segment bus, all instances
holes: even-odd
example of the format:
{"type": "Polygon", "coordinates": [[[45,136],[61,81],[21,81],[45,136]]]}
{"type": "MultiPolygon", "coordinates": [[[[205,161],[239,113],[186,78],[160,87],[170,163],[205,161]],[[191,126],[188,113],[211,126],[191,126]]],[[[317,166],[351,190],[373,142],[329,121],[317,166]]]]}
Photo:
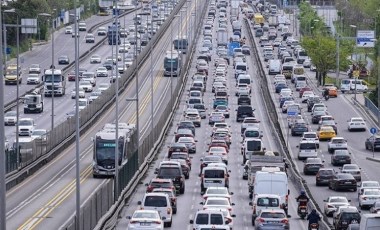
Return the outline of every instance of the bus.
{"type": "Polygon", "coordinates": [[[180,38],[176,37],[174,41],[173,40],[174,49],[178,51],[180,51],[184,54],[186,54],[188,47],[188,40],[186,36],[184,36],[180,38]]]}
{"type": "Polygon", "coordinates": [[[110,15],[109,8],[105,6],[99,6],[98,16],[106,16],[110,15]]]}
{"type": "MultiPolygon", "coordinates": [[[[93,177],[96,178],[102,176],[115,176],[115,159],[116,137],[116,128],[117,128],[115,123],[106,123],[103,129],[96,133],[95,138],[93,138],[93,177]]],[[[120,123],[118,125],[118,160],[119,167],[127,163],[129,151],[134,151],[138,145],[138,141],[136,128],[134,124],[120,123]]]]}
{"type": "Polygon", "coordinates": [[[167,51],[166,55],[164,59],[164,76],[179,76],[181,71],[181,58],[178,52],[176,51],[167,51]]]}

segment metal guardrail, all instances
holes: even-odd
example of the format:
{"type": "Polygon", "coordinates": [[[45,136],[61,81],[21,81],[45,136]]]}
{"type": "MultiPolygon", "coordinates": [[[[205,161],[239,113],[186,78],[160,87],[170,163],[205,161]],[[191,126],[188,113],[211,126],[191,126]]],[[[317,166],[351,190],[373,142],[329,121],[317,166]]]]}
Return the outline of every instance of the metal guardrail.
{"type": "MultiPolygon", "coordinates": [[[[299,190],[304,189],[308,194],[310,198],[311,202],[309,202],[309,208],[318,210],[320,214],[323,213],[317,203],[313,198],[309,188],[307,184],[303,179],[299,172],[297,171],[296,166],[292,159],[288,149],[287,150],[285,138],[281,130],[279,123],[279,118],[273,101],[270,95],[269,86],[266,76],[265,71],[261,63],[258,50],[251,29],[249,21],[246,19],[244,19],[244,24],[248,32],[251,43],[254,50],[253,54],[256,60],[257,66],[259,70],[260,81],[262,81],[261,86],[261,93],[262,91],[265,106],[272,125],[270,126],[272,135],[278,138],[273,139],[276,140],[277,144],[285,155],[289,164],[290,168],[287,172],[289,173],[289,178],[299,190]]],[[[322,215],[323,219],[322,223],[319,228],[321,230],[327,230],[331,229],[329,225],[327,220],[327,216],[322,215]]]]}
{"type": "Polygon", "coordinates": [[[368,97],[364,97],[365,101],[365,107],[371,112],[378,118],[380,115],[380,110],[376,106],[368,97]]]}

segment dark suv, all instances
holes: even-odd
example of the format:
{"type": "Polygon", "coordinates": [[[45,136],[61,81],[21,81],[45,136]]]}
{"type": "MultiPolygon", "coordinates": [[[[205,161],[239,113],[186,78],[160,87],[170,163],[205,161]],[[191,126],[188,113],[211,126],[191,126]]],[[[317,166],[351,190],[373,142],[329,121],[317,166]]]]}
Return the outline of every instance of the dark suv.
{"type": "Polygon", "coordinates": [[[172,179],[173,182],[176,189],[179,193],[179,194],[183,194],[185,191],[185,179],[184,175],[182,171],[182,168],[175,165],[162,165],[158,170],[157,174],[157,178],[164,179],[172,179]]]}
{"type": "Polygon", "coordinates": [[[244,120],[244,118],[249,117],[254,117],[253,111],[255,110],[251,108],[253,107],[249,105],[240,105],[240,107],[239,105],[237,109],[236,112],[237,110],[236,121],[239,122],[240,122],[244,120]]]}
{"type": "Polygon", "coordinates": [[[309,97],[307,101],[308,112],[311,112],[314,105],[314,104],[322,102],[321,101],[321,99],[317,96],[315,97],[309,97]]]}
{"type": "Polygon", "coordinates": [[[242,94],[240,95],[239,96],[237,102],[238,105],[251,105],[251,99],[249,95],[242,94]]]}
{"type": "Polygon", "coordinates": [[[360,223],[361,217],[360,213],[355,209],[351,209],[347,210],[342,210],[342,212],[336,217],[335,226],[335,230],[346,230],[351,223],[360,223]]]}

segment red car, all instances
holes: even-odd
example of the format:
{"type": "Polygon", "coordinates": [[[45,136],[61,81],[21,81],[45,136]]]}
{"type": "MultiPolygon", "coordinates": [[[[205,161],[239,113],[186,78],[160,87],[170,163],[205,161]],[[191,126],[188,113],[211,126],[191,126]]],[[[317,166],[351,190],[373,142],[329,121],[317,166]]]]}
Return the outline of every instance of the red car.
{"type": "Polygon", "coordinates": [[[152,192],[154,188],[170,188],[174,190],[172,191],[175,191],[175,187],[172,180],[170,179],[164,179],[154,178],[148,183],[144,185],[147,186],[146,192],[152,192]]]}
{"type": "Polygon", "coordinates": [[[209,145],[209,151],[211,147],[224,147],[226,149],[227,153],[229,152],[229,148],[225,140],[218,140],[214,139],[209,145]]]}
{"type": "Polygon", "coordinates": [[[67,77],[68,79],[68,81],[75,81],[75,76],[76,78],[75,71],[70,71],[72,72],[69,72],[67,77]]]}
{"type": "Polygon", "coordinates": [[[311,91],[313,90],[309,87],[308,86],[301,88],[299,92],[299,98],[302,98],[304,92],[307,91],[311,91]]]}

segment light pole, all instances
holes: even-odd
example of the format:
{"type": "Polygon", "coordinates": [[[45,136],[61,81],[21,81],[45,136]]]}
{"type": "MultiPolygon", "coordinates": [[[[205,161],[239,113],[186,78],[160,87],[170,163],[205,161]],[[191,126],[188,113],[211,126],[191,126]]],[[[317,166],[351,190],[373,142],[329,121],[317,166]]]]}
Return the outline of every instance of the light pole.
{"type": "Polygon", "coordinates": [[[336,87],[338,87],[338,83],[340,72],[340,65],[339,67],[340,63],[340,37],[338,32],[336,30],[336,45],[337,49],[336,64],[336,79],[335,83],[336,87]]]}
{"type": "MultiPolygon", "coordinates": [[[[357,81],[358,77],[353,76],[354,78],[355,83],[354,94],[354,99],[356,103],[357,100],[357,81]]],[[[351,27],[354,31],[357,27],[356,25],[350,25],[350,29],[351,27]]],[[[353,53],[351,59],[353,60],[355,48],[356,46],[356,45],[355,43],[353,53]]],[[[355,56],[355,61],[357,58],[355,54],[355,56]]],[[[355,37],[355,33],[353,34],[354,36],[352,37],[355,37]]]]}
{"type": "Polygon", "coordinates": [[[20,76],[19,57],[19,31],[20,27],[19,22],[19,14],[14,10],[16,9],[8,9],[10,10],[5,10],[2,12],[7,13],[11,13],[16,14],[16,21],[17,19],[16,28],[16,38],[17,54],[16,61],[17,65],[16,69],[17,75],[16,82],[17,86],[16,93],[16,115],[17,119],[16,126],[16,134],[17,158],[17,165],[19,168],[20,164],[20,157],[19,152],[20,154],[19,147],[19,80],[20,76]]]}
{"type": "MultiPolygon", "coordinates": [[[[0,154],[0,163],[1,161],[0,168],[0,229],[6,229],[6,188],[5,173],[6,175],[5,163],[6,161],[5,154],[0,154]]],[[[0,124],[4,124],[4,81],[0,80],[0,124]]],[[[5,153],[5,132],[4,125],[1,125],[0,128],[0,140],[2,140],[0,143],[0,153],[5,153]]],[[[3,63],[3,52],[0,52],[0,63],[3,63]]],[[[0,25],[2,25],[2,20],[1,5],[0,8],[0,25]]],[[[5,68],[0,68],[0,76],[3,76],[3,69],[5,68]]],[[[2,36],[0,36],[0,46],[2,43],[2,36]]],[[[6,37],[4,37],[4,40],[6,40],[6,37]]],[[[6,48],[6,45],[5,47],[2,48],[6,48]]]]}
{"type": "MultiPolygon", "coordinates": [[[[52,77],[52,103],[51,126],[51,130],[55,129],[54,128],[54,115],[55,117],[54,110],[54,106],[55,82],[55,74],[54,57],[54,53],[55,55],[54,48],[54,28],[55,30],[54,24],[54,20],[55,20],[53,15],[56,15],[54,14],[56,10],[57,9],[53,9],[53,13],[51,19],[52,27],[51,31],[52,43],[52,57],[51,61],[52,77]]],[[[79,95],[78,93],[77,95],[79,95]]]]}

